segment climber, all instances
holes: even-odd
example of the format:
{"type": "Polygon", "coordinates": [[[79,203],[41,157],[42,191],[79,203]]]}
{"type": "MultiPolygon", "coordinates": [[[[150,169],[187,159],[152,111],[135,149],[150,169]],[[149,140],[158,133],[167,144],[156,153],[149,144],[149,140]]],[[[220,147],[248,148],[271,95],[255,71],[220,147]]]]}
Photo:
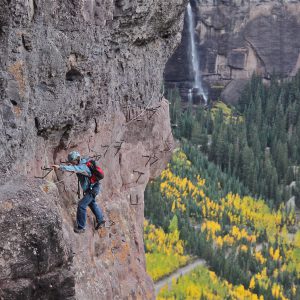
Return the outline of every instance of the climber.
{"type": "MultiPolygon", "coordinates": [[[[85,231],[86,219],[86,210],[87,206],[89,206],[96,218],[96,222],[95,229],[97,230],[105,225],[102,212],[100,208],[97,204],[95,200],[100,191],[100,185],[99,180],[95,180],[95,176],[92,174],[89,162],[91,159],[84,158],[80,158],[80,153],[76,151],[73,151],[68,154],[68,162],[71,165],[51,165],[56,170],[58,169],[62,171],[75,172],[77,176],[81,186],[84,194],[83,198],[79,201],[77,211],[77,221],[73,231],[76,233],[82,233],[85,231]]],[[[98,167],[97,167],[102,173],[102,179],[103,177],[103,171],[98,167]]]]}

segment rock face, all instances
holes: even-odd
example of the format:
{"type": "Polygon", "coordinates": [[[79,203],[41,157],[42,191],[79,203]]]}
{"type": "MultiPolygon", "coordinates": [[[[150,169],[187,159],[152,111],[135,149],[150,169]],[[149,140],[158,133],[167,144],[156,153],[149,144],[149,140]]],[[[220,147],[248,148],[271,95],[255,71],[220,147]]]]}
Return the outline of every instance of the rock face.
{"type": "MultiPolygon", "coordinates": [[[[211,99],[221,98],[226,101],[231,102],[237,101],[241,90],[255,71],[269,81],[271,74],[276,74],[284,78],[295,75],[300,66],[300,2],[293,0],[282,1],[278,0],[232,0],[228,1],[214,0],[192,1],[193,11],[197,20],[196,32],[198,36],[198,54],[200,58],[200,68],[205,86],[211,99]]],[[[192,75],[188,67],[189,63],[187,59],[188,47],[188,33],[185,20],[185,27],[183,31],[182,42],[168,62],[165,71],[165,80],[169,86],[176,86],[183,90],[190,87],[192,75]]]]}
{"type": "Polygon", "coordinates": [[[187,5],[185,0],[160,1],[94,0],[68,0],[64,1],[28,0],[0,0],[0,230],[0,299],[154,299],[153,283],[146,273],[143,242],[144,190],[148,180],[158,175],[168,161],[173,145],[168,112],[168,103],[160,94],[163,68],[168,58],[180,40],[182,25],[182,13],[187,5]],[[93,230],[93,215],[89,210],[86,233],[79,235],[74,234],[73,229],[76,212],[77,176],[58,171],[50,173],[44,180],[33,177],[43,175],[41,168],[65,160],[68,152],[75,149],[88,156],[101,154],[100,163],[105,173],[101,194],[97,200],[111,226],[97,232],[93,230]]]}

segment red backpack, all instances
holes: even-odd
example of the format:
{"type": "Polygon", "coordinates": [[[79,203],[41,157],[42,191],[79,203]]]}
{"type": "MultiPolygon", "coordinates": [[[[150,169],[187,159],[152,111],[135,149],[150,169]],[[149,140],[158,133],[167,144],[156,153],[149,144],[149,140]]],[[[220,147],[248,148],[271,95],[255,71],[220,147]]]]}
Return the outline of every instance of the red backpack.
{"type": "Polygon", "coordinates": [[[92,177],[91,175],[90,180],[92,184],[103,179],[104,177],[104,173],[103,171],[96,162],[95,160],[89,160],[86,164],[89,168],[92,174],[92,177]]]}

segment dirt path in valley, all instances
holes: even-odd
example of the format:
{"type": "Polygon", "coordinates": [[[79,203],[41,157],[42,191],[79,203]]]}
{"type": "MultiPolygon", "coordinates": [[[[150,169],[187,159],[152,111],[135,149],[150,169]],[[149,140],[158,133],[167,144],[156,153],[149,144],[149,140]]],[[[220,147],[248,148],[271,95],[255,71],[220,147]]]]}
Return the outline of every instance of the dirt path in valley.
{"type": "Polygon", "coordinates": [[[156,296],[158,295],[159,291],[163,286],[167,284],[170,285],[172,281],[173,278],[177,279],[180,276],[190,272],[195,268],[200,265],[205,265],[206,263],[206,261],[202,259],[196,259],[196,260],[179,269],[172,273],[168,276],[158,281],[154,284],[155,288],[155,292],[156,296]]]}

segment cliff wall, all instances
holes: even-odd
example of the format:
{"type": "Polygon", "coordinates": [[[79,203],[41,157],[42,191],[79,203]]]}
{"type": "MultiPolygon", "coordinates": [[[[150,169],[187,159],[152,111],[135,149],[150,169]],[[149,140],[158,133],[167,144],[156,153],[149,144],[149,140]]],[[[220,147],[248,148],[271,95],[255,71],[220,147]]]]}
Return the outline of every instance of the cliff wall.
{"type": "MultiPolygon", "coordinates": [[[[191,2],[197,23],[195,30],[198,38],[198,54],[200,58],[199,66],[201,70],[205,87],[208,91],[209,98],[216,99],[221,98],[227,102],[237,101],[241,90],[254,72],[264,77],[267,82],[272,74],[276,74],[284,78],[295,75],[300,66],[300,5],[298,1],[292,0],[281,1],[277,0],[200,0],[191,2]]],[[[192,77],[187,56],[188,50],[188,34],[187,25],[185,19],[185,27],[183,31],[182,42],[168,62],[165,71],[165,79],[170,86],[177,86],[184,90],[191,87],[192,77]]]]}
{"type": "Polygon", "coordinates": [[[185,0],[160,1],[156,0],[66,0],[62,1],[30,0],[0,0],[0,226],[0,299],[154,299],[153,283],[145,271],[143,236],[144,189],[148,181],[158,175],[168,160],[173,146],[173,140],[169,123],[168,103],[160,93],[163,67],[179,41],[182,28],[182,13],[187,5],[185,0]],[[68,152],[75,149],[87,156],[101,154],[100,163],[106,175],[102,183],[102,192],[98,200],[106,219],[111,221],[107,227],[97,232],[93,230],[93,216],[89,211],[86,233],[77,236],[73,231],[76,212],[77,176],[56,171],[44,179],[34,178],[43,174],[41,168],[65,160],[68,152]]]}

